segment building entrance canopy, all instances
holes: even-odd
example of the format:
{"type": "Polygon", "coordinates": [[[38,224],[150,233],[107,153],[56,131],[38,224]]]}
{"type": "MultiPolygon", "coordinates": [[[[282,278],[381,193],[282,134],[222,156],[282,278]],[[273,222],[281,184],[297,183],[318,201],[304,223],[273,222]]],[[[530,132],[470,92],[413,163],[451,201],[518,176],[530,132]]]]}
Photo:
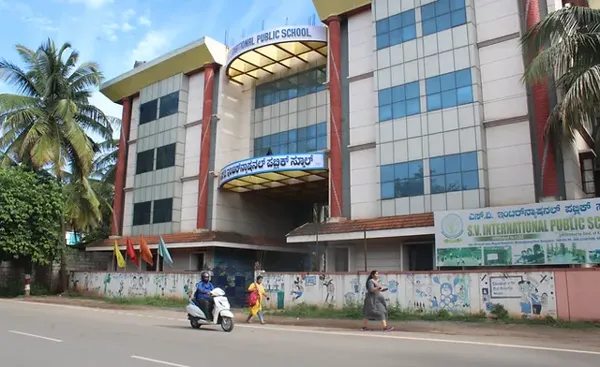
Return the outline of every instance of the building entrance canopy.
{"type": "Polygon", "coordinates": [[[241,192],[254,191],[315,182],[328,180],[327,160],[324,153],[307,153],[305,154],[273,155],[246,159],[230,163],[221,170],[219,180],[219,187],[230,191],[241,192]]]}
{"type": "Polygon", "coordinates": [[[245,39],[229,50],[226,65],[226,72],[230,80],[240,84],[253,80],[258,80],[263,77],[276,74],[284,70],[289,69],[296,63],[306,64],[317,59],[327,58],[327,28],[322,26],[287,26],[258,33],[245,39]]]}

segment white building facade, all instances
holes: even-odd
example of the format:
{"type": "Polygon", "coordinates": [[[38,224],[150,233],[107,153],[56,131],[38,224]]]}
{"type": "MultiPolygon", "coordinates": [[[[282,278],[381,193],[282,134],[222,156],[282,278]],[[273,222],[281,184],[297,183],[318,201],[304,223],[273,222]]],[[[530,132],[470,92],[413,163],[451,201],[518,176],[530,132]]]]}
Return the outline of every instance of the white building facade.
{"type": "MultiPolygon", "coordinates": [[[[229,49],[208,37],[138,67],[104,85],[101,92],[124,107],[113,232],[122,247],[130,236],[135,243],[141,233],[154,249],[161,235],[183,270],[195,270],[225,262],[258,263],[269,271],[313,270],[343,272],[371,270],[406,271],[432,270],[442,263],[436,256],[437,227],[433,213],[471,211],[476,212],[565,200],[595,198],[593,141],[588,134],[559,150],[542,135],[545,121],[558,96],[551,82],[529,87],[521,80],[527,61],[520,47],[519,36],[549,12],[564,5],[559,1],[477,0],[313,0],[325,26],[293,26],[262,32],[229,49]],[[233,250],[247,253],[231,256],[233,250]]],[[[87,247],[89,251],[108,251],[112,242],[87,247]]]]}

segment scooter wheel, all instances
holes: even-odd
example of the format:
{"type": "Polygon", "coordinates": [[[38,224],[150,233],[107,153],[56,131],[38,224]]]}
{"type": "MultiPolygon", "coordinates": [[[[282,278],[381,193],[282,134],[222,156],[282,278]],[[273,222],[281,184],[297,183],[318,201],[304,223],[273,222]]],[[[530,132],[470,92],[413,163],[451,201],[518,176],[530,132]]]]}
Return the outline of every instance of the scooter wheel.
{"type": "Polygon", "coordinates": [[[190,324],[192,328],[197,329],[199,329],[201,326],[202,325],[198,322],[194,320],[190,320],[190,324]]]}
{"type": "Polygon", "coordinates": [[[225,317],[223,317],[221,321],[221,326],[223,331],[227,332],[231,332],[234,328],[234,322],[233,318],[225,317]]]}

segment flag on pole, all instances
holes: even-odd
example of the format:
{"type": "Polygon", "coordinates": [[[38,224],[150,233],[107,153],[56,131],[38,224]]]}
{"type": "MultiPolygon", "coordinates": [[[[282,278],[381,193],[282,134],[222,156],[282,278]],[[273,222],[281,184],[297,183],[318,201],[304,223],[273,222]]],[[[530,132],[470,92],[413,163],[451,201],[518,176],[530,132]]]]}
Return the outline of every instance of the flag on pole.
{"type": "Polygon", "coordinates": [[[140,251],[141,259],[147,263],[152,266],[153,264],[153,256],[149,248],[147,243],[144,238],[142,234],[140,234],[140,251]]]}
{"type": "Polygon", "coordinates": [[[159,236],[158,253],[158,255],[162,257],[163,258],[163,262],[167,263],[170,266],[172,266],[173,262],[172,258],[170,254],[162,237],[163,236],[159,236]]]}
{"type": "Polygon", "coordinates": [[[126,252],[128,256],[135,265],[140,266],[140,263],[139,258],[137,258],[136,252],[134,248],[130,238],[128,237],[126,241],[127,246],[126,248],[126,252]]]}
{"type": "Polygon", "coordinates": [[[114,254],[116,258],[118,268],[125,268],[126,264],[125,260],[123,256],[118,247],[117,241],[115,239],[114,246],[114,254]]]}

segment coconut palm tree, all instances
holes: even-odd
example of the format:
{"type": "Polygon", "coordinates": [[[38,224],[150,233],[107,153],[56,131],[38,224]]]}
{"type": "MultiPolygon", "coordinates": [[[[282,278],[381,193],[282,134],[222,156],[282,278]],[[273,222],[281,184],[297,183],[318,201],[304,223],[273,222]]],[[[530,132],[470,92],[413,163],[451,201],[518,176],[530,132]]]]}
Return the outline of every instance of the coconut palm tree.
{"type": "MultiPolygon", "coordinates": [[[[78,200],[81,204],[80,210],[71,210],[69,216],[63,224],[64,229],[74,219],[74,215],[82,215],[85,211],[90,216],[80,219],[92,221],[91,217],[98,215],[99,203],[88,181],[88,177],[92,173],[94,156],[100,149],[88,134],[94,133],[106,139],[112,138],[112,130],[109,121],[102,111],[89,103],[92,92],[100,86],[103,77],[97,65],[93,63],[79,63],[79,54],[71,49],[71,44],[65,43],[59,48],[49,39],[34,50],[18,44],[15,48],[25,67],[24,69],[6,60],[0,60],[0,78],[15,89],[16,94],[0,94],[0,152],[4,152],[1,158],[5,164],[14,161],[31,166],[37,169],[49,169],[61,184],[70,183],[65,189],[73,200],[78,200]],[[64,172],[70,172],[69,177],[64,172]]],[[[66,264],[63,256],[61,263],[62,285],[66,287],[66,264]]]]}
{"type": "Polygon", "coordinates": [[[552,136],[555,143],[559,144],[563,141],[572,142],[578,132],[586,130],[600,143],[600,129],[597,120],[600,103],[600,11],[583,7],[569,6],[550,13],[521,37],[521,43],[526,54],[533,57],[524,74],[524,81],[533,84],[544,81],[549,77],[554,78],[560,98],[550,115],[547,124],[547,132],[552,136]]]}

